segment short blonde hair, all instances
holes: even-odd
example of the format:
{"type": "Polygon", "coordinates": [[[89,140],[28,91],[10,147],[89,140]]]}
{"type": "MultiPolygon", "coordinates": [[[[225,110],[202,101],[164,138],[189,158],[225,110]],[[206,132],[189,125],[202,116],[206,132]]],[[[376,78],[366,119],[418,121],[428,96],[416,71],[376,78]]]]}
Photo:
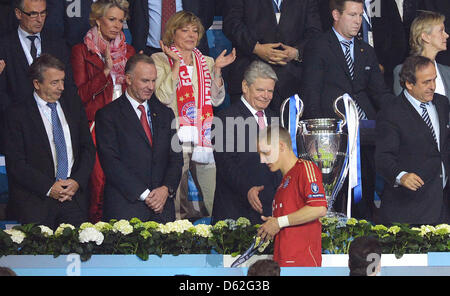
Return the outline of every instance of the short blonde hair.
{"type": "Polygon", "coordinates": [[[105,16],[106,12],[111,8],[116,7],[124,11],[125,19],[129,18],[128,17],[129,4],[127,0],[98,0],[91,5],[91,11],[89,17],[89,22],[91,26],[92,27],[96,26],[96,20],[100,19],[101,17],[105,16]]]}
{"type": "Polygon", "coordinates": [[[421,55],[424,49],[424,41],[422,37],[423,33],[427,34],[431,34],[433,27],[445,22],[445,16],[437,12],[427,11],[422,11],[414,20],[411,25],[410,30],[410,39],[409,41],[411,49],[410,55],[421,55]]]}
{"type": "Polygon", "coordinates": [[[188,25],[193,25],[197,27],[198,31],[198,40],[196,45],[197,47],[205,32],[205,30],[200,19],[196,15],[191,12],[187,11],[179,11],[172,16],[167,22],[165,26],[165,30],[164,34],[162,38],[163,43],[167,46],[171,46],[173,43],[176,30],[186,27],[188,25]]]}

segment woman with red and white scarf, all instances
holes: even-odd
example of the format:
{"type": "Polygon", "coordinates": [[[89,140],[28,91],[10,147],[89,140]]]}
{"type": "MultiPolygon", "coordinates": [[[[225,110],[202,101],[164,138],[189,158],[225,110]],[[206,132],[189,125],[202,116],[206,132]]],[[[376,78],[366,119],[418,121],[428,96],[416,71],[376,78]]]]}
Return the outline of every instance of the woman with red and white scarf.
{"type": "Polygon", "coordinates": [[[156,95],[159,100],[174,111],[177,122],[178,136],[183,144],[183,156],[184,162],[181,180],[176,196],[176,211],[177,219],[203,217],[201,209],[190,206],[188,199],[188,176],[189,170],[202,197],[207,211],[207,215],[211,215],[214,197],[216,172],[211,139],[211,126],[213,118],[213,107],[219,106],[225,98],[225,90],[221,70],[234,61],[236,57],[235,50],[226,56],[226,49],[215,59],[204,55],[196,48],[205,31],[199,18],[190,12],[180,11],[172,16],[165,25],[165,32],[160,43],[163,52],[152,54],[157,70],[156,95]]]}
{"type": "MultiPolygon", "coordinates": [[[[90,22],[92,27],[87,33],[83,42],[72,47],[71,61],[75,82],[78,88],[78,93],[82,100],[86,112],[94,143],[95,145],[95,112],[119,97],[125,91],[126,85],[124,71],[127,60],[136,53],[134,48],[126,42],[122,27],[128,15],[129,3],[125,0],[99,0],[91,5],[90,22]]],[[[89,182],[91,196],[89,213],[91,222],[99,222],[102,218],[103,191],[104,189],[105,177],[97,155],[96,160],[89,182]]]]}

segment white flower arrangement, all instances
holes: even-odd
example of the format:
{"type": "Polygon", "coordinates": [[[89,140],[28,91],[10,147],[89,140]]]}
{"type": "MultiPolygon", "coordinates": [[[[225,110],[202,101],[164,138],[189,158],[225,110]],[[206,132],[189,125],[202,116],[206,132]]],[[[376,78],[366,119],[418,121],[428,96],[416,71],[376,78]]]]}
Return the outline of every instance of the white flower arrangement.
{"type": "Polygon", "coordinates": [[[113,224],[113,231],[122,233],[123,235],[127,235],[132,233],[133,231],[133,227],[129,222],[129,221],[123,219],[119,221],[118,221],[113,224]]]}
{"type": "Polygon", "coordinates": [[[87,227],[80,231],[79,236],[79,241],[82,243],[94,242],[97,244],[95,245],[99,245],[103,244],[104,236],[100,231],[93,227],[87,227]]]}
{"type": "Polygon", "coordinates": [[[12,241],[17,244],[21,244],[25,238],[27,236],[22,231],[14,229],[10,229],[8,230],[4,230],[5,233],[9,234],[12,241]]]}
{"type": "Polygon", "coordinates": [[[54,233],[53,230],[46,226],[42,225],[39,226],[40,230],[41,228],[41,232],[44,236],[45,237],[49,237],[53,236],[54,233]]]}

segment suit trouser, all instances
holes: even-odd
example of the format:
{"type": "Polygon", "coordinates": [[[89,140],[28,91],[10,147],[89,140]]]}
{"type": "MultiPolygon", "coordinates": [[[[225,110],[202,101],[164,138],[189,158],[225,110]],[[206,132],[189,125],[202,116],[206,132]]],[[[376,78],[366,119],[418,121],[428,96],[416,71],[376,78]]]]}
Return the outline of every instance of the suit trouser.
{"type": "Polygon", "coordinates": [[[179,186],[177,190],[175,203],[176,219],[182,219],[199,218],[211,215],[212,211],[215,190],[216,172],[215,163],[209,164],[204,164],[192,161],[192,153],[183,152],[183,162],[182,174],[179,186]],[[203,203],[196,201],[189,201],[189,191],[188,182],[189,172],[191,172],[192,177],[199,193],[203,198],[203,203]]]}

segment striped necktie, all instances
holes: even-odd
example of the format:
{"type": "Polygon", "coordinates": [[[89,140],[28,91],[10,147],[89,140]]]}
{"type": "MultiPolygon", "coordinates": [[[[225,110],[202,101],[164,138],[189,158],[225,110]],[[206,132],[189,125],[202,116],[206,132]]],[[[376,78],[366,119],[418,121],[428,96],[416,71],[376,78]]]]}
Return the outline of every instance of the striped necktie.
{"type": "Polygon", "coordinates": [[[429,127],[434,139],[437,145],[437,142],[438,144],[435,132],[429,116],[426,106],[428,106],[428,103],[421,103],[420,106],[422,109],[422,115],[421,115],[423,119],[427,125],[429,127]]]}
{"type": "MultiPolygon", "coordinates": [[[[354,79],[354,63],[350,53],[350,46],[352,42],[351,40],[342,40],[341,43],[345,48],[344,56],[346,61],[351,78],[354,79]]],[[[358,117],[360,120],[363,119],[367,119],[367,117],[364,111],[355,100],[354,100],[358,113],[358,117]]]]}
{"type": "Polygon", "coordinates": [[[57,103],[47,103],[47,105],[51,110],[51,114],[52,128],[53,138],[55,146],[56,154],[57,165],[56,180],[62,179],[63,180],[67,179],[68,169],[68,159],[65,139],[63,130],[62,125],[57,112],[57,103]]]}

